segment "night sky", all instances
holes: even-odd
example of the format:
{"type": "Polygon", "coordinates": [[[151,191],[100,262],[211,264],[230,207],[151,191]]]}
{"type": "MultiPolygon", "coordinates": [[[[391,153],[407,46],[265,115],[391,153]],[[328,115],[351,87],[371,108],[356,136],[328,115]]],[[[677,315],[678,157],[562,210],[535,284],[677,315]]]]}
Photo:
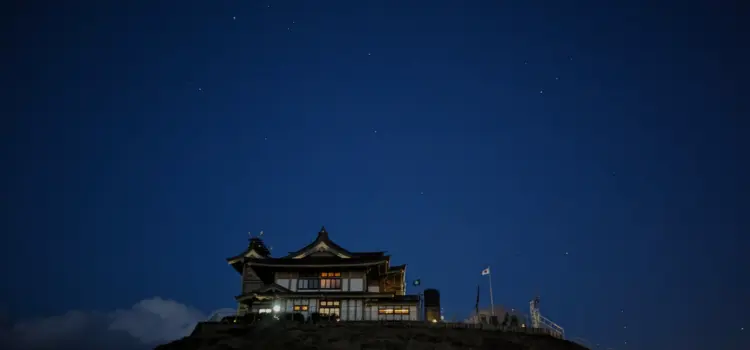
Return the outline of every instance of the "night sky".
{"type": "Polygon", "coordinates": [[[233,297],[240,292],[239,276],[224,260],[247,247],[248,232],[261,232],[276,257],[310,244],[323,224],[335,242],[352,251],[388,251],[394,264],[408,263],[407,278],[440,290],[446,318],[464,319],[473,311],[477,284],[481,284],[481,305],[489,306],[488,280],[479,272],[490,265],[495,304],[527,311],[529,299],[540,294],[542,313],[565,328],[567,335],[615,349],[750,349],[750,245],[748,211],[748,104],[740,79],[750,58],[739,38],[740,8],[728,4],[655,1],[371,1],[367,0],[153,1],[27,2],[5,13],[5,42],[2,133],[3,234],[0,242],[4,281],[0,293],[0,339],[17,347],[140,349],[181,336],[189,326],[218,309],[236,307],[233,297]]]}

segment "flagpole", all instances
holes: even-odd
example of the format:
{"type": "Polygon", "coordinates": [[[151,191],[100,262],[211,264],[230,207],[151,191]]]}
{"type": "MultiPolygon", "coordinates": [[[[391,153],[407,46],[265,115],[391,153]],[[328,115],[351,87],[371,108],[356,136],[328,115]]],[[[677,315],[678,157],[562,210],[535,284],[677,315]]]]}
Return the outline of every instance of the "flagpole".
{"type": "Polygon", "coordinates": [[[488,274],[489,282],[490,299],[491,307],[491,316],[495,316],[494,309],[493,292],[492,287],[491,276],[491,272],[490,270],[488,274]]]}
{"type": "Polygon", "coordinates": [[[480,293],[480,286],[481,285],[477,284],[477,291],[475,309],[475,324],[478,324],[480,319],[479,309],[480,293]]]}

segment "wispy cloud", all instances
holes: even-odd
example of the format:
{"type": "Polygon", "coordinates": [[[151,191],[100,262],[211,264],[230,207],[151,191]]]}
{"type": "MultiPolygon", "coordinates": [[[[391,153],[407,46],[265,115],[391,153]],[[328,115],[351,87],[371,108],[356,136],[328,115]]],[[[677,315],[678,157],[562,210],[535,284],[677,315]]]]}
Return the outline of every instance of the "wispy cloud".
{"type": "Polygon", "coordinates": [[[152,349],[155,345],[168,342],[188,335],[199,321],[204,320],[209,316],[194,308],[174,301],[157,297],[140,301],[128,309],[120,309],[109,312],[83,311],[70,311],[63,315],[22,321],[13,325],[0,328],[0,348],[11,350],[96,350],[107,349],[114,350],[137,350],[152,349]]]}

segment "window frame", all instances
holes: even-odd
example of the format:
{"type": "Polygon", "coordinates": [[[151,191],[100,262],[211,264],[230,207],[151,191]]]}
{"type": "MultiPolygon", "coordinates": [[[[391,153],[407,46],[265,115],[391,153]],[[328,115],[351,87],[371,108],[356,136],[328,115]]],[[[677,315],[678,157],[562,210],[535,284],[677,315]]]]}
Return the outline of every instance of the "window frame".
{"type": "Polygon", "coordinates": [[[321,315],[336,315],[337,317],[341,317],[341,300],[330,299],[328,300],[318,300],[318,313],[321,315]]]}
{"type": "Polygon", "coordinates": [[[409,306],[394,306],[385,305],[381,306],[378,306],[378,315],[400,315],[398,316],[410,315],[410,311],[411,311],[409,306]],[[387,310],[391,310],[388,313],[387,310]]]}
{"type": "Polygon", "coordinates": [[[342,272],[319,272],[314,274],[310,273],[301,273],[297,282],[297,290],[341,290],[343,285],[341,276],[342,272]]]}

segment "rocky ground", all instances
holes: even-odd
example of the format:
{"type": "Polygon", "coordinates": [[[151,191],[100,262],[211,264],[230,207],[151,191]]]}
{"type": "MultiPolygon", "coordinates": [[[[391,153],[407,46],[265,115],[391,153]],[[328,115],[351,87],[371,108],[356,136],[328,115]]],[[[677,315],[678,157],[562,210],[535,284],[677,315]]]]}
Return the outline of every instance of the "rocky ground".
{"type": "Polygon", "coordinates": [[[236,349],[257,350],[319,350],[332,349],[341,350],[360,349],[379,350],[449,350],[458,349],[491,350],[587,350],[580,345],[548,336],[490,330],[455,328],[433,325],[419,326],[399,324],[360,324],[342,323],[313,325],[290,322],[276,322],[250,326],[226,326],[200,325],[191,336],[166,344],[158,346],[155,350],[232,350],[236,349]]]}

